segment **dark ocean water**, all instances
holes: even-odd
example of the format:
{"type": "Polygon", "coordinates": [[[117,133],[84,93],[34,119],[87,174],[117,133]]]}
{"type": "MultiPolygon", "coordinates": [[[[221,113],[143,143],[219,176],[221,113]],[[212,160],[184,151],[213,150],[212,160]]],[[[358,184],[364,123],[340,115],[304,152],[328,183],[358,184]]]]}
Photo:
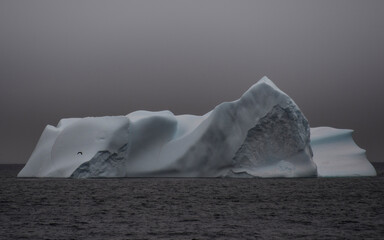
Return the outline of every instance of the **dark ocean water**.
{"type": "Polygon", "coordinates": [[[19,179],[15,177],[22,165],[0,165],[0,239],[182,239],[384,239],[384,187],[383,164],[375,165],[381,176],[365,178],[316,178],[294,179],[200,179],[182,178],[172,179],[168,178],[94,179],[83,180],[71,179],[19,179]]]}

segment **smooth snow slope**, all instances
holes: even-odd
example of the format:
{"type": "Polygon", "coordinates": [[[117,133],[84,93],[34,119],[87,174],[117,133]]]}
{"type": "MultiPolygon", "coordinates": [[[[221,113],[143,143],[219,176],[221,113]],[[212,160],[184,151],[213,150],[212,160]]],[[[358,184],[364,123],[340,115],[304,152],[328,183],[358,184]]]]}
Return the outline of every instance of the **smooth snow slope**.
{"type": "MultiPolygon", "coordinates": [[[[47,126],[29,160],[18,176],[23,177],[73,177],[77,178],[100,177],[246,177],[310,177],[317,176],[318,172],[316,165],[313,161],[310,143],[310,130],[308,122],[292,99],[275,86],[270,80],[264,77],[247,91],[239,100],[220,104],[210,112],[202,116],[186,115],[176,116],[168,111],[155,112],[143,111],[136,111],[125,116],[64,119],[60,121],[57,127],[47,126]]],[[[335,167],[319,160],[315,163],[322,165],[318,175],[329,176],[322,171],[328,166],[335,167]]],[[[344,171],[339,167],[339,176],[349,175],[352,171],[344,171]]],[[[359,175],[368,175],[367,171],[360,171],[356,168],[359,175]]],[[[322,153],[327,152],[327,146],[318,151],[322,153]]]]}

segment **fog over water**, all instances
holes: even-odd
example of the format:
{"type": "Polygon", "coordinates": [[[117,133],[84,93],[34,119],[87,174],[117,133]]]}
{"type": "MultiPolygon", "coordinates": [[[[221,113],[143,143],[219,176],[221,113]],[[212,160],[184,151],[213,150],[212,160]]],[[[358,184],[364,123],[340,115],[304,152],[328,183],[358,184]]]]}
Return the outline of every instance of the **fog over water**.
{"type": "Polygon", "coordinates": [[[384,97],[382,93],[384,89],[384,2],[372,0],[364,1],[306,1],[302,0],[280,1],[178,1],[174,0],[158,1],[94,1],[2,0],[0,4],[0,132],[0,163],[26,163],[40,135],[46,124],[56,125],[60,118],[113,115],[124,115],[133,111],[142,109],[154,111],[168,109],[177,114],[204,114],[221,102],[235,100],[254,83],[265,75],[295,100],[313,127],[325,125],[340,128],[350,128],[356,131],[354,137],[359,146],[366,149],[369,161],[383,161],[381,147],[384,143],[384,97]]]}

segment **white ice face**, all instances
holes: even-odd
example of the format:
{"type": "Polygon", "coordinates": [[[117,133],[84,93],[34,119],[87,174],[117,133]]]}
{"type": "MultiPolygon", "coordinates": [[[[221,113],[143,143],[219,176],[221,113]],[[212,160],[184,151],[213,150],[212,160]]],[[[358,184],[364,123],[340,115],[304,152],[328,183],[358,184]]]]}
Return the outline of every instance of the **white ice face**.
{"type": "Polygon", "coordinates": [[[27,164],[19,174],[19,176],[48,177],[69,177],[78,166],[87,161],[88,161],[100,151],[105,150],[112,152],[116,152],[120,147],[121,143],[125,141],[128,137],[129,120],[124,116],[118,116],[114,117],[85,118],[79,119],[65,119],[61,120],[57,127],[47,126],[43,132],[38,143],[27,164]]]}
{"type": "Polygon", "coordinates": [[[312,146],[314,154],[313,160],[310,142],[310,130],[308,122],[292,99],[275,86],[270,80],[265,77],[247,91],[239,100],[220,104],[210,112],[202,116],[186,115],[175,116],[169,111],[154,112],[144,111],[133,112],[125,116],[64,119],[60,121],[57,127],[47,126],[29,160],[18,176],[23,177],[74,177],[78,178],[97,177],[266,177],[294,177],[376,175],[375,171],[363,154],[359,153],[355,160],[348,160],[356,148],[350,135],[337,142],[332,136],[334,130],[324,128],[312,130],[312,146]],[[338,151],[329,151],[337,146],[338,151]],[[356,164],[350,168],[349,163],[356,164]]]}
{"type": "Polygon", "coordinates": [[[313,159],[317,166],[318,173],[319,177],[336,177],[359,176],[376,176],[376,172],[374,168],[366,158],[365,151],[357,146],[353,140],[352,135],[353,130],[341,129],[326,127],[311,128],[311,143],[314,155],[313,159]]]}

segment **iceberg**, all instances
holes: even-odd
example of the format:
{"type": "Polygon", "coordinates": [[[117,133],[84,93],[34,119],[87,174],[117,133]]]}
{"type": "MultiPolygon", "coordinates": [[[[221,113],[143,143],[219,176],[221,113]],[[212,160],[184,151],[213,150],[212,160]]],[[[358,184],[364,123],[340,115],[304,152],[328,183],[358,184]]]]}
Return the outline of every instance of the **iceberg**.
{"type": "Polygon", "coordinates": [[[62,119],[56,127],[49,125],[45,128],[32,154],[24,168],[19,172],[18,177],[52,177],[69,178],[122,177],[293,177],[372,176],[377,174],[365,156],[364,151],[354,144],[350,130],[341,130],[330,128],[318,128],[310,129],[308,121],[293,100],[266,77],[263,77],[237,100],[232,102],[225,102],[217,106],[211,111],[202,116],[188,115],[175,115],[169,111],[152,112],[148,111],[136,111],[124,116],[112,116],[62,119]]]}

